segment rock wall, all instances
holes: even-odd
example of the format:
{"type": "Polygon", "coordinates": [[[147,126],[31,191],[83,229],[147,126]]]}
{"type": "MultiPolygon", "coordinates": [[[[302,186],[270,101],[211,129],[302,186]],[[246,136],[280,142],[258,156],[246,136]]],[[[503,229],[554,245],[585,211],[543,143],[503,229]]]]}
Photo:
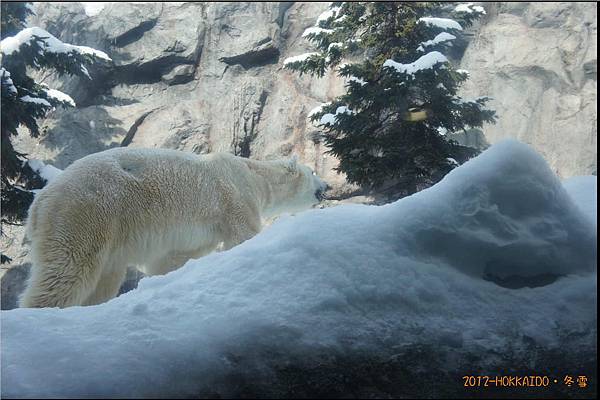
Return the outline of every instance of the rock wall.
{"type": "Polygon", "coordinates": [[[493,143],[505,137],[514,137],[532,145],[544,155],[555,172],[564,178],[576,175],[597,174],[597,5],[593,3],[573,2],[553,3],[549,2],[531,3],[506,2],[487,5],[487,16],[475,34],[464,54],[461,67],[470,71],[470,78],[464,86],[464,95],[472,97],[488,95],[494,98],[489,105],[496,110],[499,117],[497,124],[485,127],[485,135],[489,143],[493,143]]]}
{"type": "Polygon", "coordinates": [[[97,15],[87,16],[82,5],[75,3],[42,3],[37,5],[37,16],[31,21],[66,41],[85,44],[105,51],[114,59],[114,68],[89,70],[94,80],[60,78],[54,75],[43,76],[47,83],[72,95],[79,106],[74,110],[58,110],[44,122],[44,135],[39,141],[19,136],[20,146],[34,157],[42,158],[62,169],[85,154],[120,145],[173,148],[201,153],[225,151],[260,159],[269,159],[298,154],[301,161],[311,165],[340,191],[349,189],[342,176],[333,171],[336,162],[315,139],[316,130],[305,117],[310,109],[342,92],[344,81],[334,75],[316,79],[282,70],[281,60],[309,50],[308,43],[299,36],[328,5],[324,3],[241,3],[116,3],[108,5],[97,15]]]}
{"type": "MultiPolygon", "coordinates": [[[[350,190],[343,177],[332,170],[336,163],[316,139],[317,130],[305,117],[309,110],[343,91],[343,80],[333,74],[320,79],[303,76],[282,69],[281,60],[311,50],[301,34],[328,7],[326,3],[179,3],[109,3],[97,14],[87,15],[81,3],[38,3],[31,24],[41,26],[65,41],[92,46],[107,52],[114,60],[114,67],[91,69],[93,80],[67,79],[41,73],[39,78],[73,96],[78,104],[76,110],[58,110],[44,122],[42,139],[34,141],[24,135],[19,138],[19,146],[34,157],[39,157],[62,168],[86,154],[121,145],[171,148],[198,152],[228,151],[261,159],[270,159],[297,153],[302,161],[312,166],[341,192],[350,190]]],[[[565,177],[596,172],[597,32],[596,5],[591,3],[486,3],[487,15],[471,33],[471,39],[460,65],[472,73],[464,88],[465,97],[489,95],[499,116],[498,124],[484,127],[485,138],[492,143],[504,137],[514,137],[531,144],[544,154],[558,174],[565,177]]]]}

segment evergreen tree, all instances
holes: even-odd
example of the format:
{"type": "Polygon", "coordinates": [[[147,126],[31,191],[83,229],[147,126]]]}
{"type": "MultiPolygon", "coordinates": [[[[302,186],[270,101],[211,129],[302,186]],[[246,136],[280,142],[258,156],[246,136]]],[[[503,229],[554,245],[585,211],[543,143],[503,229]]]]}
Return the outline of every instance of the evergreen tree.
{"type": "Polygon", "coordinates": [[[424,2],[335,2],[317,20],[316,25],[306,30],[302,36],[316,45],[317,51],[289,58],[284,61],[285,68],[322,77],[329,68],[336,68],[339,75],[347,78],[346,93],[331,102],[318,107],[309,113],[310,119],[324,128],[323,139],[330,148],[329,152],[339,159],[338,171],[345,173],[349,181],[371,189],[393,181],[396,190],[408,195],[434,183],[453,168],[475,154],[475,150],[461,146],[446,137],[446,133],[481,127],[486,122],[495,123],[495,112],[485,108],[488,97],[467,101],[457,95],[458,88],[468,77],[468,72],[455,69],[445,55],[459,38],[464,27],[468,27],[486,11],[471,3],[458,5],[424,2]],[[442,18],[450,13],[453,18],[442,18]],[[341,63],[348,60],[360,61],[341,63]]]}
{"type": "Polygon", "coordinates": [[[42,187],[45,182],[30,166],[26,161],[26,155],[15,150],[11,142],[11,137],[18,134],[17,128],[22,125],[26,127],[33,137],[37,137],[39,133],[36,119],[43,118],[56,107],[74,107],[75,103],[69,96],[57,90],[51,89],[29,77],[27,68],[40,69],[53,68],[60,74],[78,75],[90,78],[86,66],[98,61],[111,61],[105,53],[88,47],[71,45],[62,42],[49,33],[38,27],[26,28],[26,18],[33,13],[31,3],[17,2],[1,2],[1,65],[0,69],[1,87],[1,191],[2,223],[17,223],[25,218],[28,207],[33,199],[33,195],[30,189],[42,187]]]}

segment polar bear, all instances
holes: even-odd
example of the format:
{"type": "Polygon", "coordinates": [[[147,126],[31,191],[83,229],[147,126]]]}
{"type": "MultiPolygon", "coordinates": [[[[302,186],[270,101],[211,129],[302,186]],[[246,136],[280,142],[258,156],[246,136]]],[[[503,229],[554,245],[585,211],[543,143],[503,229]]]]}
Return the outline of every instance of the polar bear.
{"type": "Polygon", "coordinates": [[[99,304],[116,296],[125,276],[127,265],[134,265],[148,275],[164,274],[180,267],[188,260],[206,255],[222,244],[224,249],[228,249],[256,235],[261,230],[261,220],[285,212],[294,212],[309,208],[320,201],[328,187],[309,167],[297,163],[295,159],[282,161],[258,161],[221,153],[202,155],[164,149],[116,148],[87,156],[75,162],[37,194],[29,210],[25,232],[31,243],[32,270],[26,288],[20,299],[20,307],[62,307],[99,304]]]}

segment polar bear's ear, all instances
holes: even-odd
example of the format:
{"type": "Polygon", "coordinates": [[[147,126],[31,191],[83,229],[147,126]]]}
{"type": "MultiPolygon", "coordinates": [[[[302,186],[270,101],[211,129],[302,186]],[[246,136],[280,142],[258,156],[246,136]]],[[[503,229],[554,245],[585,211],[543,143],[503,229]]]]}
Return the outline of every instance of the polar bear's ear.
{"type": "Polygon", "coordinates": [[[287,161],[286,168],[291,172],[296,172],[298,168],[298,162],[297,164],[298,158],[296,154],[293,154],[291,158],[287,161]]]}

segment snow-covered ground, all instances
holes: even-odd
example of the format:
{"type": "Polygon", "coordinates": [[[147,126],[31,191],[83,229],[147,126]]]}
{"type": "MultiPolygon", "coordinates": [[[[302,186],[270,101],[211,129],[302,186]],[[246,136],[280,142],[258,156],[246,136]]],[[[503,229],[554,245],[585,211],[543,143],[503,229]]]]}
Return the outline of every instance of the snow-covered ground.
{"type": "Polygon", "coordinates": [[[571,197],[575,199],[577,204],[589,219],[595,223],[596,225],[597,221],[596,217],[597,213],[597,176],[577,176],[575,177],[569,178],[563,182],[563,186],[571,196],[571,197]]]}
{"type": "MultiPolygon", "coordinates": [[[[444,360],[444,369],[469,364],[471,373],[487,368],[496,375],[498,363],[533,346],[537,355],[544,349],[567,352],[570,342],[578,342],[596,359],[596,215],[589,199],[597,193],[595,177],[568,182],[566,191],[541,157],[527,146],[511,140],[498,143],[478,157],[453,170],[436,186],[386,206],[346,205],[282,217],[256,237],[231,250],[186,263],[184,267],[165,276],[144,278],[137,289],[99,306],[62,309],[20,309],[2,312],[2,397],[198,396],[203,395],[230,397],[259,382],[291,379],[293,366],[315,360],[314,366],[323,366],[336,357],[385,357],[412,366],[403,349],[430,346],[450,356],[444,360]],[[558,278],[544,286],[509,289],[482,277],[502,282],[518,277],[534,283],[538,276],[558,278]]],[[[522,359],[533,359],[533,354],[524,354],[522,359]]]]}

